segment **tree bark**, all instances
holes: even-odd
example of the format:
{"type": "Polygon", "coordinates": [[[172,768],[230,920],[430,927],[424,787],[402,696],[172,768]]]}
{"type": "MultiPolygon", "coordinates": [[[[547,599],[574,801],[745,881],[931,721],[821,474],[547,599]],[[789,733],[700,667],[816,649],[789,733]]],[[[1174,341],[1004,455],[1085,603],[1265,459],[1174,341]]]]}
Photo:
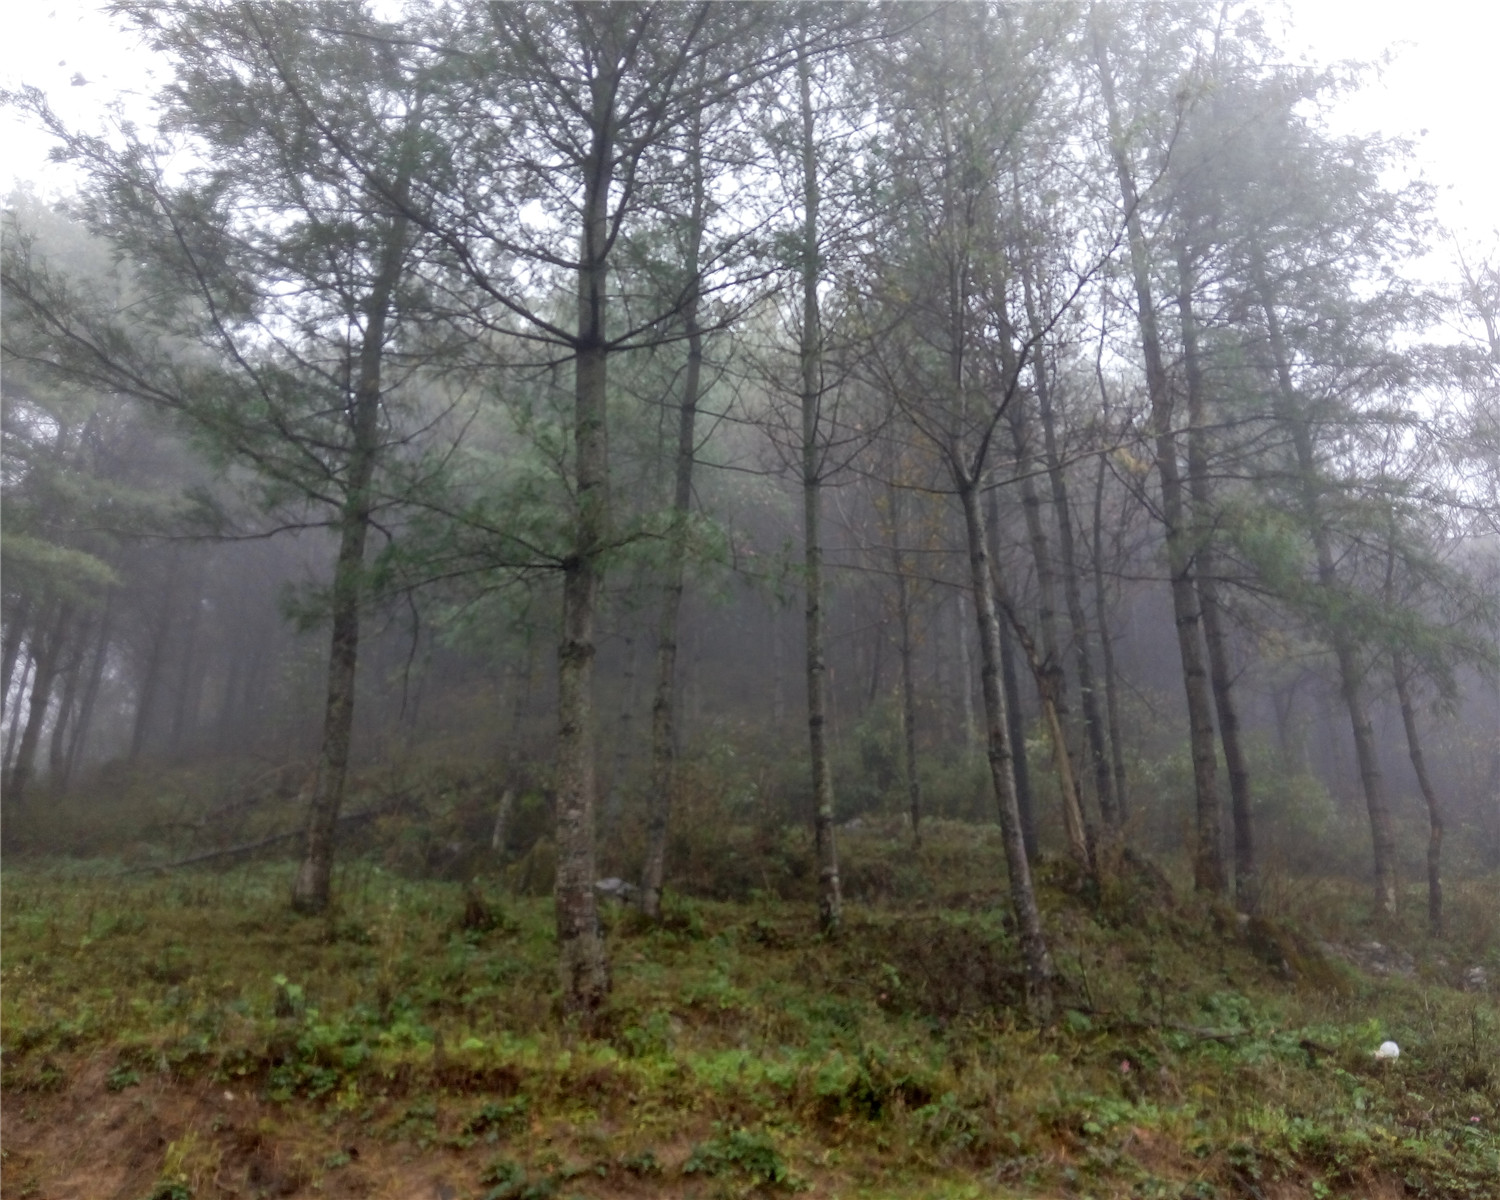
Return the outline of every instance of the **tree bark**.
{"type": "Polygon", "coordinates": [[[625,655],[621,680],[619,713],[617,717],[614,753],[602,818],[607,838],[617,826],[624,804],[624,787],[630,764],[634,742],[633,731],[638,688],[637,682],[641,639],[637,623],[631,620],[632,614],[626,611],[625,655]]]}
{"type": "Polygon", "coordinates": [[[292,908],[304,914],[319,914],[329,907],[337,825],[344,796],[353,728],[360,633],[360,611],[364,588],[364,559],[374,500],[372,484],[378,459],[383,357],[393,298],[404,266],[408,220],[402,213],[410,182],[410,148],[404,148],[395,193],[401,203],[396,214],[389,217],[378,272],[366,304],[357,380],[349,411],[351,446],[338,524],[339,544],[331,594],[331,632],[322,733],[307,826],[305,853],[292,892],[292,908]]]}
{"type": "Polygon", "coordinates": [[[1139,199],[1127,153],[1116,101],[1104,30],[1095,19],[1092,32],[1094,53],[1109,125],[1110,149],[1122,197],[1154,435],[1156,465],[1160,480],[1171,593],[1189,719],[1197,827],[1193,866],[1196,889],[1222,895],[1225,885],[1213,721],[1200,627],[1200,614],[1192,576],[1192,549],[1172,421],[1173,400],[1165,368],[1151,285],[1149,253],[1139,213],[1139,199]]]}
{"type": "MultiPolygon", "coordinates": [[[[4,773],[7,778],[14,763],[17,746],[21,732],[26,722],[17,715],[12,715],[6,735],[4,751],[4,773]]],[[[27,695],[28,681],[34,677],[36,662],[35,655],[29,652],[22,660],[17,689],[15,706],[19,708],[22,698],[27,695]]],[[[0,804],[0,812],[4,811],[4,806],[0,804]]]]}
{"type": "Polygon", "coordinates": [[[20,810],[25,804],[27,790],[33,776],[35,756],[51,700],[53,687],[60,667],[69,626],[72,622],[73,606],[65,601],[59,603],[50,621],[43,627],[42,636],[34,651],[35,671],[32,681],[26,721],[5,788],[5,807],[20,810]]]}
{"type": "Polygon", "coordinates": [[[1034,860],[1040,851],[1036,820],[1036,809],[1029,771],[1029,754],[1026,743],[1026,721],[1016,665],[1015,639],[1006,622],[1000,622],[1000,652],[1003,694],[1006,706],[1007,726],[1023,841],[1029,858],[1034,860]]]}
{"type": "Polygon", "coordinates": [[[1059,450],[1050,381],[1040,349],[1043,330],[1035,306],[1028,275],[1025,290],[1028,323],[1034,343],[1033,371],[1052,503],[1058,531],[1058,550],[1065,597],[1072,634],[1084,730],[1089,749],[1101,819],[1109,841],[1119,840],[1120,822],[1100,711],[1089,644],[1089,630],[1083,600],[1066,476],[1059,450]]]}
{"type": "Polygon", "coordinates": [[[94,627],[90,618],[86,616],[71,633],[65,661],[58,671],[63,685],[49,739],[48,756],[49,787],[55,792],[61,790],[66,767],[67,751],[73,722],[76,718],[84,660],[93,641],[94,627]]]}
{"type": "Polygon", "coordinates": [[[1411,691],[1409,668],[1401,651],[1393,651],[1393,675],[1411,762],[1428,811],[1429,821],[1429,838],[1426,859],[1428,882],[1428,911],[1430,931],[1433,937],[1441,937],[1444,932],[1443,895],[1441,877],[1441,852],[1445,827],[1442,806],[1428,775],[1411,691]]]}
{"type": "MultiPolygon", "coordinates": [[[[1020,817],[1022,838],[1029,860],[1035,860],[1040,850],[1036,822],[1036,809],[1029,768],[1029,755],[1026,743],[1026,719],[1016,663],[1017,652],[1015,636],[1008,621],[998,621],[1000,665],[1012,772],[1020,817]]],[[[999,560],[999,505],[998,490],[993,484],[987,489],[984,509],[988,540],[987,548],[992,562],[999,560]]]]}
{"type": "Polygon", "coordinates": [[[1122,831],[1129,816],[1129,795],[1119,703],[1119,689],[1108,610],[1108,595],[1105,587],[1103,537],[1103,497],[1106,466],[1104,455],[1100,455],[1095,486],[1093,514],[1093,576],[1097,627],[1099,634],[1112,772],[1114,779],[1117,813],[1122,831]]]}
{"type": "MultiPolygon", "coordinates": [[[[968,615],[963,612],[964,600],[962,594],[957,597],[954,621],[958,668],[956,686],[960,699],[963,745],[966,758],[973,755],[977,749],[978,741],[973,692],[973,672],[967,632],[968,615]]],[[[934,637],[934,648],[938,666],[937,674],[941,690],[941,666],[943,641],[938,637],[934,637]]],[[[940,620],[936,625],[939,632],[943,626],[940,620]]]]}
{"type": "Polygon", "coordinates": [[[614,158],[614,96],[619,83],[621,52],[608,35],[598,48],[591,86],[591,148],[584,168],[576,340],[574,348],[574,469],[577,507],[572,550],[564,566],[561,643],[558,650],[557,871],[554,896],[563,1008],[590,1023],[604,1006],[610,986],[607,960],[598,922],[595,890],[595,796],[593,684],[595,659],[594,620],[610,518],[607,425],[607,364],[608,208],[614,158]]]}
{"type": "Polygon", "coordinates": [[[818,925],[825,934],[837,934],[842,922],[842,901],[835,830],[833,782],[827,743],[827,675],[824,641],[821,523],[822,449],[820,438],[822,347],[818,286],[820,274],[818,229],[820,193],[817,172],[817,149],[809,57],[804,51],[797,60],[800,105],[803,200],[800,355],[801,385],[806,674],[815,838],[819,878],[818,925]]]}
{"type": "Polygon", "coordinates": [[[922,804],[917,754],[917,714],[910,586],[903,545],[905,530],[902,491],[893,484],[889,489],[891,521],[892,567],[896,581],[904,769],[907,792],[908,810],[914,844],[920,847],[922,804]]]}
{"type": "Polygon", "coordinates": [[[701,242],[706,212],[706,195],[703,171],[701,114],[695,112],[688,129],[688,153],[693,174],[692,212],[687,237],[687,292],[682,313],[687,349],[678,422],[668,560],[658,632],[656,684],[652,707],[651,786],[649,795],[646,852],[641,891],[641,910],[654,921],[659,918],[672,799],[675,787],[677,755],[675,717],[677,640],[685,577],[696,448],[696,416],[700,395],[704,337],[699,323],[701,242]]]}
{"type": "Polygon", "coordinates": [[[8,702],[15,668],[28,625],[32,603],[29,595],[22,597],[17,606],[17,610],[5,623],[4,635],[0,640],[3,645],[0,655],[3,659],[3,688],[0,692],[0,698],[8,702]]]}
{"type": "Polygon", "coordinates": [[[1205,426],[1206,397],[1192,294],[1195,270],[1186,244],[1178,243],[1178,298],[1188,405],[1189,441],[1188,457],[1189,485],[1197,524],[1195,580],[1198,594],[1219,731],[1231,793],[1231,813],[1234,836],[1235,902],[1240,911],[1253,914],[1259,907],[1258,869],[1254,850],[1250,775],[1241,740],[1239,714],[1233,691],[1233,673],[1218,592],[1216,552],[1212,527],[1213,497],[1209,471],[1208,435],[1205,426]]]}
{"type": "Polygon", "coordinates": [[[95,647],[79,712],[70,737],[62,772],[58,785],[61,790],[66,789],[83,755],[108,657],[111,644],[114,614],[114,595],[111,591],[106,597],[104,610],[95,642],[95,647]]]}
{"type": "Polygon", "coordinates": [[[986,722],[986,746],[1008,871],[1011,902],[1020,937],[1026,975],[1028,1007],[1040,1023],[1050,1022],[1053,1002],[1054,971],[1034,893],[1029,861],[1023,837],[1012,767],[1012,758],[1006,735],[1006,708],[1000,685],[1000,633],[995,601],[994,582],[976,481],[965,478],[957,461],[952,464],[964,517],[970,568],[970,585],[974,599],[981,652],[981,686],[986,722]]]}

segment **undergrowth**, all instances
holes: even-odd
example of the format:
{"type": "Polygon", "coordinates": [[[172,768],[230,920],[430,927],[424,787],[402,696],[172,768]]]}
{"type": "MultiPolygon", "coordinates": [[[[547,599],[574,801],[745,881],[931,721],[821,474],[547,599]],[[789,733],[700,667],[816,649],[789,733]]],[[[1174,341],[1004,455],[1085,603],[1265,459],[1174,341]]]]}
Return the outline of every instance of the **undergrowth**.
{"type": "MultiPolygon", "coordinates": [[[[615,986],[601,1025],[585,1031],[556,1010],[550,901],[473,886],[408,880],[368,861],[343,868],[337,912],[316,920],[289,913],[285,865],[119,876],[106,864],[6,865],[3,898],[3,1085],[10,1105],[44,1117],[48,1103],[93,1079],[105,1096],[211,1085],[262,1104],[258,1136],[312,1145],[302,1183],[334,1195],[359,1140],[450,1160],[474,1198],[514,1200],[635,1193],[921,1195],[1263,1196],[1272,1182],[1312,1197],[1354,1194],[1376,1175],[1417,1196],[1491,1198],[1500,1179],[1500,1019],[1492,998],[1453,987],[1473,965],[1500,976],[1500,950],[1463,934],[1435,946],[1414,931],[1381,930],[1411,953],[1411,978],[1365,976],[1327,944],[1376,937],[1348,896],[1320,893],[1321,914],[1281,909],[1248,928],[1232,914],[1184,897],[1145,866],[1084,899],[1061,869],[1038,872],[1062,990],[1059,1020],[1037,1029],[1022,1016],[1018,952],[987,842],[954,828],[931,830],[921,854],[873,833],[848,854],[873,903],[852,904],[838,940],[817,937],[807,906],[769,897],[734,904],[672,896],[659,927],[617,907],[604,913],[615,986]],[[1400,1059],[1379,1062],[1372,1051],[1387,1038],[1400,1043],[1400,1059]]],[[[156,1195],[208,1196],[237,1160],[228,1132],[202,1128],[164,1153],[156,1195]]],[[[1496,901],[1494,880],[1455,887],[1455,912],[1496,901]]]]}

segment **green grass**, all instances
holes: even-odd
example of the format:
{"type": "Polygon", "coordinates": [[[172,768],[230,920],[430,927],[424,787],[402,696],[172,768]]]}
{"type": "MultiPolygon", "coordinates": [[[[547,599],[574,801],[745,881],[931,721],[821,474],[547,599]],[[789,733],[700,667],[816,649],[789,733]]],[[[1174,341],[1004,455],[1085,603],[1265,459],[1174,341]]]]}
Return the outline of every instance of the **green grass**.
{"type": "MultiPolygon", "coordinates": [[[[589,1034],[561,1019],[556,1006],[550,902],[490,894],[490,928],[463,929],[464,896],[457,885],[407,881],[363,862],[343,869],[338,911],[327,919],[298,919],[287,910],[288,867],[272,863],[225,872],[113,877],[101,866],[6,866],[3,899],[3,1088],[38,1117],[89,1078],[116,1103],[209,1085],[257,1096],[264,1138],[302,1147],[307,1179],[335,1195],[355,1140],[371,1155],[441,1154],[470,1196],[504,1200],[620,1194],[946,1196],[1049,1195],[1158,1197],[1258,1195],[1271,1180],[1291,1181],[1310,1196],[1341,1195],[1374,1175],[1399,1181],[1415,1196],[1491,1197],[1500,1174],[1500,1021],[1492,1000],[1456,991],[1443,980],[1499,954],[1463,940],[1433,946],[1415,932],[1382,932],[1414,950],[1418,978],[1375,980],[1324,958],[1296,920],[1270,921],[1248,937],[1230,915],[1136,879],[1087,904],[1043,870],[1046,917],[1063,983],[1063,1010],[1051,1029],[1032,1028],[1019,1009],[1019,957],[994,885],[851,906],[841,939],[817,938],[807,906],[769,899],[741,904],[673,899],[660,929],[608,913],[614,989],[603,1026],[589,1034]],[[1397,1063],[1377,1063],[1372,1050],[1388,1037],[1403,1047],[1397,1063]]],[[[212,1196],[207,1180],[237,1161],[213,1128],[192,1126],[163,1158],[161,1185],[212,1196]]],[[[850,854],[868,876],[912,871],[923,859],[873,839],[850,854]]],[[[1370,938],[1356,902],[1328,887],[1318,901],[1336,937],[1370,938]]],[[[963,831],[932,831],[926,851],[950,873],[964,864],[963,831]]],[[[1496,898],[1494,880],[1473,884],[1475,912],[1496,898]]],[[[968,855],[971,871],[992,853],[983,845],[968,855]]]]}

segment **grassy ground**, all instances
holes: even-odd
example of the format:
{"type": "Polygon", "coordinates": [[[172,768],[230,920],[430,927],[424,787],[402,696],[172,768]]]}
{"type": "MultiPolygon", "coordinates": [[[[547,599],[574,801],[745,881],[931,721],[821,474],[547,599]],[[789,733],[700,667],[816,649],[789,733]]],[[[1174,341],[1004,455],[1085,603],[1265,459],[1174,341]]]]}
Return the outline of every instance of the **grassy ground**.
{"type": "MultiPolygon", "coordinates": [[[[884,903],[853,905],[841,940],[818,939],[805,904],[673,901],[664,927],[646,929],[618,910],[608,915],[615,990],[605,1026],[586,1036],[555,1013],[549,902],[402,879],[364,862],[344,868],[337,913],[314,921],[289,914],[287,865],[118,877],[108,864],[7,865],[3,886],[4,1195],[131,1200],[308,1195],[493,1200],[772,1194],[866,1197],[1303,1197],[1500,1195],[1500,1022],[1493,996],[1452,986],[1475,964],[1500,977],[1493,925],[1477,918],[1440,944],[1399,928],[1378,936],[1412,953],[1411,978],[1365,976],[1319,942],[1356,947],[1374,937],[1344,888],[1309,884],[1276,905],[1285,915],[1248,926],[1180,894],[1146,870],[1085,899],[1044,871],[1045,913],[1064,980],[1064,1008],[1052,1028],[1034,1029],[1019,1014],[1015,941],[1001,913],[998,879],[969,887],[994,851],[972,829],[935,830],[920,853],[872,837],[850,849],[851,874],[877,881],[884,903]],[[1380,1063],[1372,1052],[1387,1037],[1401,1043],[1400,1060],[1380,1063]],[[952,885],[906,895],[902,874],[952,885]]],[[[1456,913],[1500,911],[1500,880],[1451,888],[1456,913]]]]}

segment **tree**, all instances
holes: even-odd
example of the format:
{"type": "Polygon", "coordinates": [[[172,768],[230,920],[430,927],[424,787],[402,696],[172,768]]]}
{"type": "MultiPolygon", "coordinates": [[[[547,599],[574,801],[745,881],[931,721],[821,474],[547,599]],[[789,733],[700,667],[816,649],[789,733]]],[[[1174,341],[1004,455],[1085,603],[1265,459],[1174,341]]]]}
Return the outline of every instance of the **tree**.
{"type": "MultiPolygon", "coordinates": [[[[882,337],[873,346],[875,368],[907,421],[943,461],[961,512],[970,589],[978,627],[988,758],[1007,863],[1010,892],[1026,965],[1029,1003],[1044,1021],[1051,1011],[1053,969],[1032,886],[1016,791],[1001,674],[999,573],[991,559],[983,496],[990,479],[990,455],[998,426],[1017,399],[1030,342],[1015,347],[1003,318],[1003,291],[1009,281],[997,243],[1001,170],[1012,141],[1020,135],[1043,79],[1031,75],[1021,95],[1000,92],[995,78],[1023,49],[1002,50],[998,22],[984,10],[950,10],[924,28],[907,61],[911,87],[895,117],[898,145],[904,150],[890,212],[902,214],[887,242],[901,248],[879,282],[879,297],[902,315],[899,322],[881,322],[882,337]],[[984,340],[993,320],[1006,349],[1000,354],[984,340]]],[[[1069,822],[1074,839],[1082,833],[1076,814],[1069,822]]],[[[1054,713],[1053,745],[1062,745],[1054,713]]]]}
{"type": "Polygon", "coordinates": [[[212,453],[255,469],[266,508],[323,510],[308,520],[332,527],[339,541],[327,606],[332,625],[321,743],[311,796],[305,856],[293,892],[294,908],[317,913],[329,904],[335,833],[348,767],[368,539],[392,480],[381,472],[410,442],[414,430],[396,417],[389,371],[394,357],[408,373],[423,358],[420,339],[397,333],[409,308],[417,244],[404,203],[435,149],[424,131],[421,96],[404,65],[389,52],[389,30],[362,9],[340,4],[269,10],[256,6],[172,5],[144,1],[120,6],[172,58],[177,80],[162,96],[163,114],[157,142],[121,129],[119,142],[66,131],[35,92],[26,101],[92,177],[88,214],[93,228],[133,262],[154,306],[124,329],[116,313],[94,307],[46,266],[8,256],[6,283],[57,347],[44,361],[71,379],[133,395],[185,419],[212,453]],[[357,144],[371,175],[348,176],[342,146],[357,144]],[[172,162],[176,152],[197,160],[184,174],[172,162]]]}
{"type": "MultiPolygon", "coordinates": [[[[594,627],[598,595],[616,539],[612,519],[608,430],[610,357],[683,335],[669,325],[704,292],[703,282],[691,274],[665,304],[654,294],[640,303],[611,287],[648,190],[678,177],[672,138],[696,114],[776,70],[784,55],[766,47],[771,8],[624,3],[557,6],[513,3],[463,15],[444,35],[455,70],[446,79],[446,114],[469,125],[464,156],[443,188],[413,201],[412,216],[450,248],[482,299],[472,318],[503,332],[561,352],[573,373],[570,481],[574,507],[567,549],[562,558],[562,634],[559,650],[557,797],[559,864],[555,897],[564,1005],[590,1019],[604,1004],[609,975],[597,920],[594,891],[594,627]],[[527,201],[547,215],[539,222],[527,216],[527,201]],[[573,319],[561,316],[567,290],[573,319]]],[[[351,168],[364,169],[358,154],[350,154],[351,168]]]]}
{"type": "Polygon", "coordinates": [[[1090,11],[1090,38],[1105,116],[1107,148],[1117,181],[1131,267],[1131,276],[1151,410],[1150,418],[1161,492],[1172,600],[1189,720],[1196,802],[1197,838],[1194,854],[1194,876],[1197,889],[1218,894],[1224,890],[1219,799],[1216,784],[1216,756],[1206,668],[1200,629],[1201,616],[1194,582],[1190,528],[1173,423],[1173,399],[1155,304],[1150,247],[1146,238],[1141,212],[1142,202],[1126,134],[1126,122],[1116,93],[1110,25],[1101,7],[1090,11]]]}

